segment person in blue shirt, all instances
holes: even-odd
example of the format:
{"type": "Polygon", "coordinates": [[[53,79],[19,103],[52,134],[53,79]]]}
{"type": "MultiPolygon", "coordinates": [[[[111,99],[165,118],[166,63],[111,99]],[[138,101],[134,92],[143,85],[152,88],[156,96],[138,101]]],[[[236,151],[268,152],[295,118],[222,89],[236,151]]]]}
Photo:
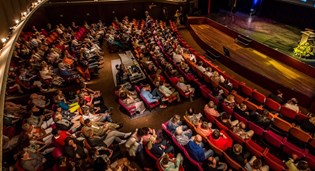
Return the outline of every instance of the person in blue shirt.
{"type": "Polygon", "coordinates": [[[158,102],[159,100],[159,95],[158,97],[154,96],[151,92],[151,88],[149,84],[145,85],[141,90],[141,95],[150,103],[158,102]]]}
{"type": "Polygon", "coordinates": [[[209,158],[209,157],[213,156],[214,153],[213,150],[210,149],[206,151],[207,150],[203,148],[202,138],[198,133],[196,136],[192,138],[187,145],[187,149],[189,153],[192,157],[194,159],[198,162],[202,162],[209,158]]]}
{"type": "MultiPolygon", "coordinates": [[[[162,102],[163,100],[163,95],[160,93],[159,93],[157,89],[154,89],[151,94],[151,88],[149,84],[145,85],[141,90],[141,95],[147,102],[151,103],[158,102],[162,97],[162,102]]],[[[162,104],[161,103],[160,108],[165,108],[168,106],[164,104],[162,104]]]]}

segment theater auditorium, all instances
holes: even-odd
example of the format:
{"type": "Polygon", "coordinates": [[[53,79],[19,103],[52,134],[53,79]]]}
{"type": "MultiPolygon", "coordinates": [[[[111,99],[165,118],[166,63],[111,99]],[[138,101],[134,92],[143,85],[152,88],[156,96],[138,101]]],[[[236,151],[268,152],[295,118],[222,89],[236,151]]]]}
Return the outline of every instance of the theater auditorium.
{"type": "Polygon", "coordinates": [[[0,85],[1,169],[7,171],[201,171],[308,171],[315,170],[315,0],[309,0],[38,0],[0,0],[0,85]]]}

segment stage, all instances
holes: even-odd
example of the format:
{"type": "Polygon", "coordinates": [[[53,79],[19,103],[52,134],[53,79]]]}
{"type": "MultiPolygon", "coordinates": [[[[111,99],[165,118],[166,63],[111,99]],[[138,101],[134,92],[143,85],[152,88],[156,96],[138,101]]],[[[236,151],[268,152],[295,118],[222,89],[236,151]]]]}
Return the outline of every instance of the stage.
{"type": "Polygon", "coordinates": [[[297,47],[301,37],[301,30],[297,28],[292,26],[279,23],[269,19],[263,18],[256,16],[251,16],[247,14],[236,12],[238,13],[233,13],[222,11],[219,13],[211,14],[210,18],[215,21],[233,30],[254,40],[270,47],[290,57],[310,65],[315,68],[315,56],[309,58],[303,57],[302,58],[297,56],[293,53],[294,48],[297,47]]]}
{"type": "Polygon", "coordinates": [[[282,89],[288,98],[293,97],[297,97],[301,105],[309,108],[315,97],[315,80],[312,71],[313,67],[309,68],[304,64],[284,55],[278,55],[279,52],[271,48],[254,41],[251,43],[249,47],[245,47],[236,42],[235,39],[239,34],[228,28],[208,18],[192,17],[188,17],[189,29],[192,35],[201,47],[213,51],[221,56],[218,60],[222,62],[225,65],[229,67],[234,71],[248,78],[257,84],[272,91],[278,88],[282,89]],[[223,45],[230,51],[230,57],[224,57],[223,45]],[[303,68],[303,67],[307,68],[308,74],[301,72],[295,68],[303,68]],[[290,66],[283,63],[281,60],[285,60],[289,62],[290,66]]]}

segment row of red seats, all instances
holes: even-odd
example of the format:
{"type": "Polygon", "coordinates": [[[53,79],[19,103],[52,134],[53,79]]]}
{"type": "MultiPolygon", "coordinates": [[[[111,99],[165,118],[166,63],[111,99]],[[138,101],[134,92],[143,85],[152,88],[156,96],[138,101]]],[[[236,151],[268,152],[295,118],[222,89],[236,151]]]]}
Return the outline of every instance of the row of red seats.
{"type": "MultiPolygon", "coordinates": [[[[300,122],[301,120],[308,119],[308,116],[301,113],[300,112],[298,113],[286,107],[281,106],[279,103],[271,99],[266,97],[266,96],[254,89],[253,89],[242,82],[238,82],[238,81],[230,77],[223,71],[222,71],[216,66],[202,56],[201,57],[198,53],[194,54],[215,70],[222,74],[226,79],[230,79],[232,83],[235,90],[239,90],[244,94],[249,97],[250,97],[259,103],[265,105],[265,107],[274,111],[279,112],[285,117],[300,122]]],[[[291,131],[293,136],[298,140],[306,143],[310,143],[311,146],[314,146],[314,141],[310,135],[302,130],[295,127],[293,128],[296,128],[291,131]]],[[[239,103],[245,102],[245,103],[248,107],[248,109],[253,110],[257,109],[258,108],[262,108],[262,106],[258,106],[250,101],[249,100],[248,98],[244,98],[241,96],[237,94],[233,94],[233,92],[230,92],[236,97],[236,101],[239,103]],[[238,101],[237,99],[243,99],[242,101],[238,101]]],[[[191,66],[198,74],[199,76],[203,78],[208,82],[213,82],[209,79],[210,78],[203,73],[202,73],[197,69],[196,68],[196,64],[189,60],[186,61],[191,65],[191,66]]],[[[224,90],[225,94],[225,95],[231,93],[223,87],[219,87],[224,90]]],[[[181,37],[180,39],[181,42],[186,43],[181,37]]],[[[173,25],[171,21],[171,25],[174,29],[174,23],[173,25]]],[[[185,45],[190,48],[189,44],[185,45]]],[[[180,35],[176,34],[180,37],[180,35]]]]}
{"type": "MultiPolygon", "coordinates": [[[[309,155],[307,150],[300,149],[291,143],[287,141],[283,138],[281,139],[279,135],[276,134],[269,130],[267,131],[256,125],[251,122],[249,122],[249,127],[254,130],[256,134],[257,134],[266,138],[266,140],[274,145],[278,144],[273,142],[278,142],[283,149],[286,153],[290,153],[290,154],[294,153],[298,153],[301,157],[306,157],[309,161],[313,161],[314,157],[315,156],[309,155]],[[284,140],[282,141],[276,141],[278,140],[284,140]],[[263,136],[264,134],[265,133],[266,136],[263,136]]],[[[239,87],[242,92],[247,95],[250,95],[259,102],[263,102],[265,101],[267,106],[269,106],[273,109],[278,109],[276,110],[281,111],[281,105],[277,105],[277,103],[270,99],[265,97],[264,95],[253,89],[252,89],[244,84],[237,84],[237,88],[239,87]]],[[[301,135],[306,135],[304,134],[295,134],[297,133],[293,134],[302,139],[305,137],[301,138],[301,135]]],[[[212,94],[208,94],[209,99],[215,99],[215,97],[211,98],[212,94]]],[[[292,129],[296,132],[298,131],[300,132],[303,130],[297,129],[292,129]]],[[[282,107],[282,111],[287,111],[285,107],[282,107]]],[[[308,137],[309,138],[305,138],[307,143],[310,139],[310,137],[308,137]]],[[[194,54],[198,57],[200,57],[200,55],[196,54],[194,54]]],[[[190,45],[186,44],[187,48],[190,45]]],[[[218,101],[215,101],[216,104],[218,104],[218,101]]],[[[216,67],[213,68],[217,69],[216,67]]],[[[182,41],[184,41],[183,38],[182,41]]],[[[233,87],[235,87],[234,84],[233,87]]],[[[194,65],[193,68],[195,67],[194,65]]],[[[210,93],[212,92],[207,92],[210,93]]]]}

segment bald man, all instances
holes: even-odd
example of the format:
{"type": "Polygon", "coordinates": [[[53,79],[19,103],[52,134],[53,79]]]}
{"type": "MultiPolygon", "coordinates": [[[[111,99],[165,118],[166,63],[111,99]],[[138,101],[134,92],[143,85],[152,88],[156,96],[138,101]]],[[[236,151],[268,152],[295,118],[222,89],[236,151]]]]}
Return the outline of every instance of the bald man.
{"type": "Polygon", "coordinates": [[[199,162],[202,162],[212,156],[214,155],[213,150],[209,149],[210,150],[206,150],[204,147],[203,149],[204,145],[202,142],[202,137],[198,134],[190,140],[187,145],[187,149],[194,159],[199,162]]]}

